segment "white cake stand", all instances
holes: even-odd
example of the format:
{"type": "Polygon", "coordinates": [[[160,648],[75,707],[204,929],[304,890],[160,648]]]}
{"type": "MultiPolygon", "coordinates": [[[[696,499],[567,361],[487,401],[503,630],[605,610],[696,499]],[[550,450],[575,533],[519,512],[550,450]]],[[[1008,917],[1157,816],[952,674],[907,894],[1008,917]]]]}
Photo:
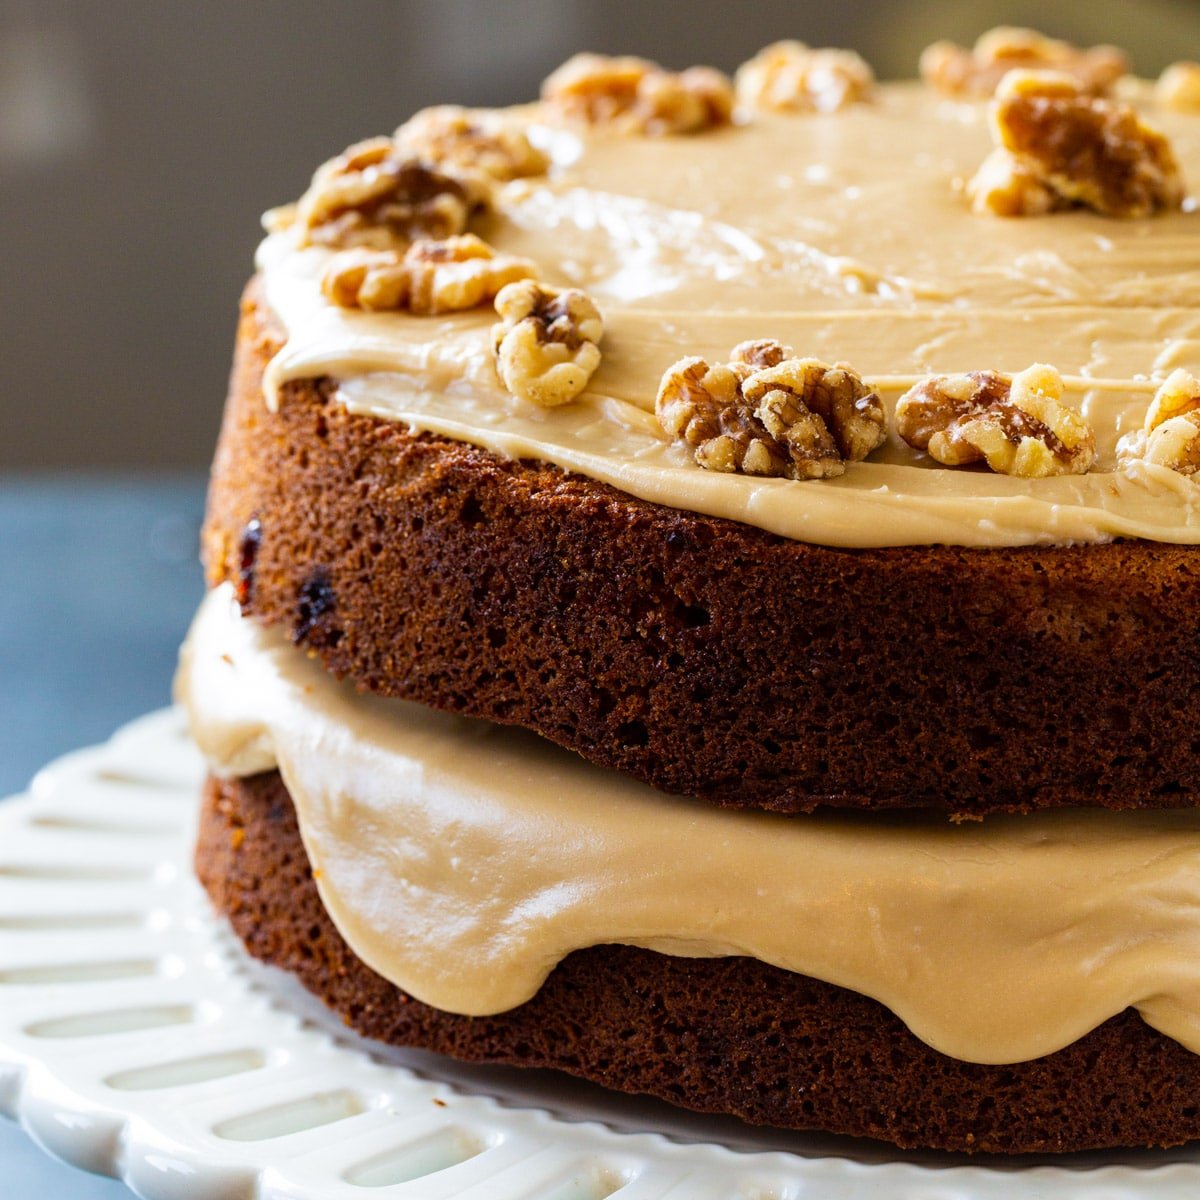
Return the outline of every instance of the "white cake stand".
{"type": "Polygon", "coordinates": [[[858,1200],[1011,1200],[1015,1196],[1053,1200],[1193,1200],[1200,1192],[1200,1153],[981,1163],[942,1156],[905,1156],[873,1144],[754,1130],[735,1121],[703,1118],[542,1073],[462,1066],[431,1055],[380,1048],[348,1034],[297,988],[250,962],[191,877],[188,859],[201,765],[176,713],[166,711],[128,725],[108,744],[60,759],[35,778],[30,794],[0,805],[0,1109],[18,1119],[47,1150],[80,1167],[117,1176],[148,1200],[603,1200],[858,1200]]]}

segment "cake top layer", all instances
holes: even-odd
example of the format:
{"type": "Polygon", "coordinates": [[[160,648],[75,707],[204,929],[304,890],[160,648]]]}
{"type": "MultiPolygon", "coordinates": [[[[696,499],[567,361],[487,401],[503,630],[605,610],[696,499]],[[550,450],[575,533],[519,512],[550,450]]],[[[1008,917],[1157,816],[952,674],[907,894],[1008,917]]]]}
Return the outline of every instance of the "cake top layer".
{"type": "MultiPolygon", "coordinates": [[[[1009,545],[1140,537],[1169,542],[1200,543],[1200,487],[1187,472],[1137,451],[1138,433],[1162,381],[1178,368],[1200,369],[1200,245],[1192,200],[1155,215],[1121,219],[1081,207],[1013,218],[976,210],[967,183],[995,150],[997,100],[953,97],[917,83],[872,88],[868,99],[831,112],[755,111],[691,136],[650,136],[618,122],[579,124],[547,102],[502,114],[546,159],[546,171],[489,184],[482,204],[457,163],[442,162],[492,258],[472,246],[473,265],[453,264],[446,275],[370,238],[371,250],[326,244],[305,225],[304,201],[297,221],[278,220],[258,256],[270,305],[289,334],[268,386],[319,373],[336,376],[346,405],[515,456],[545,460],[659,503],[743,521],[798,540],[849,546],[934,543],[1009,545]],[[747,473],[743,462],[700,465],[703,449],[666,429],[654,405],[665,374],[686,355],[723,365],[737,343],[772,338],[803,358],[850,365],[862,406],[878,396],[887,437],[861,461],[840,461],[830,478],[789,478],[747,473]],[[939,461],[903,440],[894,412],[901,395],[933,376],[994,372],[1007,379],[1040,362],[1053,366],[1033,388],[1042,412],[1068,409],[1087,432],[1087,461],[1041,479],[939,461]],[[576,339],[600,363],[574,402],[550,409],[513,391],[490,302],[499,285],[526,275],[547,289],[580,289],[604,318],[598,354],[576,339]],[[478,305],[460,311],[424,313],[414,292],[376,312],[330,287],[330,277],[360,285],[380,265],[410,288],[419,275],[438,309],[439,286],[471,276],[478,305]]],[[[1161,105],[1148,86],[1124,79],[1121,96],[1162,130],[1185,179],[1200,179],[1200,116],[1161,105]]],[[[795,425],[772,443],[743,407],[738,432],[784,452],[795,425]]],[[[1017,450],[1031,423],[1019,413],[1021,430],[1001,429],[1001,451],[1017,450]]]]}

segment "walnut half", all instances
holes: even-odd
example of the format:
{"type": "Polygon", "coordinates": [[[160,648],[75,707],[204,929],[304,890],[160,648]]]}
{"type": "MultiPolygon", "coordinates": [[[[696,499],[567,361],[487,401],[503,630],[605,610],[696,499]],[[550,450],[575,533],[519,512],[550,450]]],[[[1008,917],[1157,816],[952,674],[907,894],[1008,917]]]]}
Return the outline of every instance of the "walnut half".
{"type": "Polygon", "coordinates": [[[531,144],[522,124],[503,110],[475,109],[446,105],[422,109],[395,131],[394,141],[400,151],[437,164],[453,164],[466,169],[478,171],[498,181],[505,181],[544,174],[549,166],[547,157],[531,144]]]}
{"type": "Polygon", "coordinates": [[[555,407],[575,399],[585,388],[602,360],[598,344],[603,334],[603,320],[592,298],[578,289],[562,290],[527,280],[507,285],[496,297],[495,307],[502,320],[492,327],[492,340],[498,374],[512,396],[545,407],[555,407]]]}
{"type": "Polygon", "coordinates": [[[471,215],[489,203],[488,183],[480,176],[449,165],[440,168],[421,158],[400,152],[391,139],[381,137],[358,143],[318,169],[308,190],[296,205],[295,220],[302,244],[315,243],[334,247],[365,246],[377,249],[402,248],[417,238],[444,239],[464,232],[471,215]]]}
{"type": "Polygon", "coordinates": [[[1149,407],[1143,427],[1138,433],[1122,439],[1118,447],[1118,463],[1124,467],[1137,460],[1168,468],[1185,475],[1195,475],[1200,469],[1200,381],[1183,368],[1172,372],[1158,389],[1149,407]]]}
{"type": "Polygon", "coordinates": [[[536,275],[536,265],[530,260],[498,253],[475,235],[469,234],[438,241],[420,239],[404,251],[355,248],[336,255],[322,280],[322,291],[331,302],[342,307],[355,307],[370,311],[407,310],[415,314],[434,314],[469,309],[492,300],[507,284],[536,275]]]}
{"type": "Polygon", "coordinates": [[[995,472],[1028,478],[1086,473],[1096,460],[1093,429],[1079,413],[1062,403],[1064,389],[1061,377],[1053,367],[1037,364],[1012,377],[991,371],[926,378],[900,397],[895,413],[895,430],[905,442],[948,467],[984,462],[995,472]]]}
{"type": "Polygon", "coordinates": [[[1144,217],[1161,210],[1181,207],[1185,191],[1177,162],[1166,137],[1143,121],[1132,107],[1089,95],[1069,76],[1049,71],[1012,71],[1004,78],[996,94],[991,113],[993,136],[998,148],[967,187],[976,208],[1000,215],[1028,215],[1071,206],[1084,206],[1104,215],[1125,218],[1144,217]]]}
{"type": "Polygon", "coordinates": [[[542,98],[547,107],[572,120],[611,127],[621,132],[654,135],[698,133],[731,122],[734,89],[726,75],[710,67],[693,67],[679,73],[669,72],[654,62],[630,56],[614,57],[585,53],[574,55],[543,82],[542,98]]]}
{"type": "Polygon", "coordinates": [[[796,479],[832,478],[844,474],[846,462],[860,461],[886,440],[886,424],[882,402],[850,367],[794,357],[788,349],[773,341],[754,341],[735,346],[729,364],[711,366],[700,356],[679,360],[663,374],[656,400],[656,412],[665,433],[693,448],[696,464],[711,470],[796,479]]]}
{"type": "Polygon", "coordinates": [[[1200,113],[1200,63],[1189,61],[1177,61],[1166,68],[1156,82],[1154,92],[1156,101],[1164,107],[1183,112],[1200,113]]]}
{"type": "Polygon", "coordinates": [[[874,74],[869,64],[855,52],[837,49],[814,49],[796,40],[784,40],[764,47],[756,56],[740,66],[734,79],[738,104],[745,108],[796,112],[811,111],[827,113],[840,110],[852,104],[869,99],[874,87],[874,74]]]}
{"type": "Polygon", "coordinates": [[[1037,173],[1005,149],[996,148],[984,161],[965,187],[974,212],[1008,217],[1034,216],[1061,211],[1071,207],[1067,200],[1038,177],[1037,173]]]}
{"type": "Polygon", "coordinates": [[[984,97],[992,95],[1005,74],[1012,69],[1051,69],[1070,75],[1084,91],[1093,94],[1105,94],[1130,68],[1128,57],[1120,49],[1105,45],[1082,49],[1063,41],[1049,38],[1031,29],[1002,26],[983,34],[970,50],[947,41],[931,44],[920,56],[920,74],[928,84],[946,95],[984,97]]]}

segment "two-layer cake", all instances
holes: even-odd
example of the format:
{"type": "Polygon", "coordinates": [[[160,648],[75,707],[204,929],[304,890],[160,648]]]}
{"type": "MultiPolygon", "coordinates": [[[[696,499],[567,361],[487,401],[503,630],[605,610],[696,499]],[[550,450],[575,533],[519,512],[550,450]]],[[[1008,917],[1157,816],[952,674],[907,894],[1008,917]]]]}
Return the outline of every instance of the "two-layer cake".
{"type": "Polygon", "coordinates": [[[1175,76],[1156,90],[1125,77],[1120,56],[998,30],[971,51],[931,47],[922,83],[878,86],[858,56],[780,43],[741,69],[735,86],[716,72],[581,55],[548,79],[541,103],[498,113],[436,108],[326,164],[298,205],[274,211],[244,300],[231,392],[213,476],[203,550],[212,587],[185,651],[179,691],[211,766],[197,859],[201,879],[254,955],[291,971],[364,1034],[472,1059],[560,1068],[617,1088],[790,1128],[867,1134],[904,1145],[1007,1151],[1169,1144],[1200,1135],[1200,755],[1186,716],[1200,677],[1200,385],[1200,246],[1183,180],[1200,175],[1200,124],[1175,76]]]}

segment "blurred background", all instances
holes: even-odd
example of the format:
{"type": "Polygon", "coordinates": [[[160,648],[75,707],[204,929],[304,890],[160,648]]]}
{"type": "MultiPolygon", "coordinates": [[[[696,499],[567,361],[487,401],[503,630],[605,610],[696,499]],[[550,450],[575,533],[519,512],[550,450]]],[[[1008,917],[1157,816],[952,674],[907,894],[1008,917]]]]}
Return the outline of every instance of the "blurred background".
{"type": "Polygon", "coordinates": [[[316,164],[362,136],[389,131],[417,108],[431,103],[500,104],[533,98],[543,76],[577,48],[641,53],[676,68],[702,61],[730,70],[767,42],[784,36],[859,49],[885,78],[913,75],[920,49],[940,36],[968,42],[995,23],[1028,23],[1079,42],[1111,41],[1127,48],[1141,74],[1156,74],[1170,60],[1200,55],[1200,8],[1194,0],[921,0],[760,1],[743,7],[724,0],[382,0],[0,0],[0,307],[5,385],[0,390],[0,470],[39,467],[201,467],[209,455],[223,392],[238,291],[249,270],[261,211],[300,194],[316,164]]]}
{"type": "MultiPolygon", "coordinates": [[[[439,102],[490,105],[531,99],[544,75],[577,49],[638,53],[676,68],[705,62],[730,71],[765,43],[784,37],[859,49],[883,78],[912,76],[922,47],[941,36],[968,43],[995,23],[1028,24],[1080,43],[1113,42],[1129,51],[1140,74],[1155,75],[1171,60],[1200,57],[1200,4],[1192,0],[765,0],[743,5],[717,0],[0,0],[0,797],[25,785],[34,770],[59,752],[101,739],[129,717],[167,702],[176,649],[203,586],[195,555],[206,468],[219,420],[240,289],[250,270],[262,210],[300,195],[316,165],[356,139],[389,131],[419,107],[439,102]]],[[[12,1125],[0,1120],[0,1197],[129,1200],[131,1192],[52,1163],[12,1125]]]]}

